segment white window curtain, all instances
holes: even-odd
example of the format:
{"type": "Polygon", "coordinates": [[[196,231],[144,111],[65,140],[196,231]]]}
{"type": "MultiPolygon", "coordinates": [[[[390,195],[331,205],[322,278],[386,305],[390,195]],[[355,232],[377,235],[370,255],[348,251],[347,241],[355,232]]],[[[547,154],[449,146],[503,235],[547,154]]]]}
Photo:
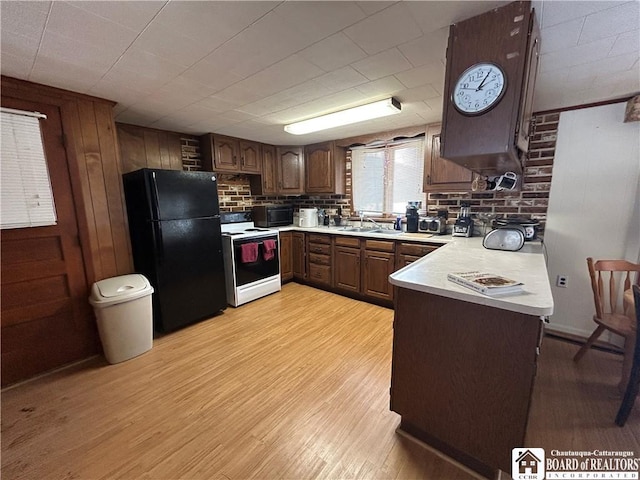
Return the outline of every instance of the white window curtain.
{"type": "Polygon", "coordinates": [[[424,138],[421,138],[375,146],[356,147],[352,149],[352,184],[353,206],[354,210],[368,213],[389,214],[405,214],[408,201],[422,201],[426,207],[426,196],[423,192],[424,146],[424,138]]]}
{"type": "Polygon", "coordinates": [[[44,151],[40,126],[40,118],[47,118],[43,115],[31,112],[23,112],[3,108],[0,114],[1,139],[0,176],[1,203],[0,216],[0,228],[6,229],[55,225],[57,219],[48,169],[44,151]]]}

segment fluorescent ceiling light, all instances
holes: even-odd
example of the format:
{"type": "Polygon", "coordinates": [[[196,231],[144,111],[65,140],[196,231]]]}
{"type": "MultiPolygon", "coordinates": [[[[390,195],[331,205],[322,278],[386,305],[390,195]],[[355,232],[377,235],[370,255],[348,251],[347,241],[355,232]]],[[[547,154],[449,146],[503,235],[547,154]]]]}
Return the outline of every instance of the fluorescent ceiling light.
{"type": "Polygon", "coordinates": [[[283,126],[285,131],[292,134],[300,135],[350,124],[391,115],[396,114],[401,112],[401,103],[393,97],[383,100],[321,116],[283,126]]]}

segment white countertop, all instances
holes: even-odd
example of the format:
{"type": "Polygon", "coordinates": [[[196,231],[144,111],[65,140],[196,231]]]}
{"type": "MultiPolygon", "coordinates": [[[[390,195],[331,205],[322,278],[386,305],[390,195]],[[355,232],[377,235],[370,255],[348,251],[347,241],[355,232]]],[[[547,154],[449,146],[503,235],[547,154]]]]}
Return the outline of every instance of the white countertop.
{"type": "Polygon", "coordinates": [[[547,316],[552,314],[554,305],[545,260],[540,242],[527,242],[521,251],[511,252],[484,249],[481,237],[464,238],[456,237],[430,254],[390,275],[390,283],[400,287],[511,311],[538,316],[547,316]],[[492,297],[486,296],[447,280],[447,273],[479,271],[502,275],[524,283],[523,293],[508,296],[492,297]]]}
{"type": "MultiPolygon", "coordinates": [[[[409,233],[405,232],[399,233],[393,230],[373,233],[369,232],[361,232],[345,231],[343,226],[335,227],[337,226],[300,227],[293,225],[279,227],[268,227],[282,231],[299,231],[309,233],[319,233],[363,237],[375,239],[383,239],[418,242],[445,244],[452,240],[451,235],[436,235],[425,233],[409,233]]],[[[354,222],[357,224],[352,227],[359,227],[359,222],[354,222]]]]}

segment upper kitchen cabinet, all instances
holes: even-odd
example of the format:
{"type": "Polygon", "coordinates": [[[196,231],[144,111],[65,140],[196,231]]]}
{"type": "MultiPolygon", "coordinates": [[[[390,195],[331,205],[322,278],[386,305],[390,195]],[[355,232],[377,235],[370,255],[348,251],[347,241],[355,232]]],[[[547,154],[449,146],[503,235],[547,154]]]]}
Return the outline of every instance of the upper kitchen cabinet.
{"type": "Polygon", "coordinates": [[[116,127],[119,146],[121,154],[122,170],[125,173],[143,168],[150,168],[183,170],[180,134],[148,128],[118,123],[116,127]]]}
{"type": "Polygon", "coordinates": [[[277,193],[284,195],[300,195],[305,193],[305,188],[304,181],[305,177],[304,172],[304,162],[303,147],[299,146],[286,146],[284,147],[277,147],[276,156],[277,178],[277,193]]]}
{"type": "Polygon", "coordinates": [[[456,192],[471,191],[471,185],[473,178],[473,172],[451,161],[444,159],[440,156],[441,136],[441,124],[427,125],[425,141],[423,190],[426,192],[456,192]]]}
{"type": "Polygon", "coordinates": [[[528,147],[528,133],[539,46],[539,30],[529,1],[512,2],[502,7],[450,26],[445,80],[441,156],[482,175],[495,175],[510,171],[522,173],[522,158],[528,147]]]}
{"type": "Polygon", "coordinates": [[[345,190],[345,162],[346,154],[344,148],[336,146],[334,142],[327,142],[318,144],[306,146],[304,151],[305,155],[305,187],[306,193],[311,194],[323,193],[326,194],[344,194],[345,190]]]}
{"type": "Polygon", "coordinates": [[[277,195],[278,173],[276,154],[276,147],[271,145],[263,145],[261,146],[262,150],[262,173],[259,177],[255,176],[250,177],[251,192],[255,195],[277,195]]]}
{"type": "Polygon", "coordinates": [[[203,167],[205,170],[235,173],[260,174],[262,165],[261,156],[261,148],[259,143],[221,135],[213,134],[206,134],[201,137],[201,143],[203,158],[203,167]]]}

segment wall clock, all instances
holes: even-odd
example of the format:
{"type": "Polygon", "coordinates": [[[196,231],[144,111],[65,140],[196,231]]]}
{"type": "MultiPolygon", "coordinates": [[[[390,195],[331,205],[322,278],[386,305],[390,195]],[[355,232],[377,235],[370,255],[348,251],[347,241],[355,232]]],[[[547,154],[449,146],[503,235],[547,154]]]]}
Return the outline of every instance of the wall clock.
{"type": "Polygon", "coordinates": [[[485,62],[486,63],[476,63],[465,70],[459,77],[454,86],[452,94],[452,101],[456,109],[461,113],[465,115],[479,115],[484,113],[497,104],[501,99],[506,89],[506,77],[502,69],[497,64],[485,62]]]}

